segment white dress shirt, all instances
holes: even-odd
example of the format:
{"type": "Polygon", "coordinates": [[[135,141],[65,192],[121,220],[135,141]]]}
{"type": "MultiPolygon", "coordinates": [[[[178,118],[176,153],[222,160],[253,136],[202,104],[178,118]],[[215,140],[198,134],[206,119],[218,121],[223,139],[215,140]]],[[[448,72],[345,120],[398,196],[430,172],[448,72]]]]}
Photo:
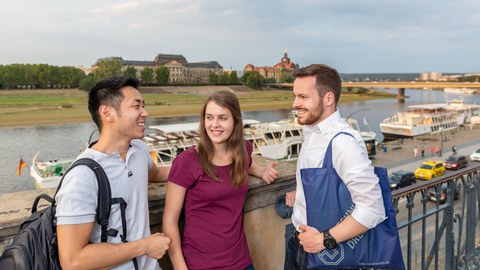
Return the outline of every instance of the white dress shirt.
{"type": "Polygon", "coordinates": [[[292,221],[293,225],[298,229],[299,225],[307,225],[306,209],[306,205],[303,187],[300,174],[300,170],[304,168],[318,168],[322,167],[324,156],[329,143],[333,136],[340,132],[346,132],[352,134],[354,138],[344,134],[337,136],[332,143],[332,158],[333,166],[346,185],[352,196],[352,201],[356,205],[351,215],[357,222],[370,229],[385,220],[385,212],[382,195],[378,178],[375,174],[367,153],[365,144],[358,132],[349,126],[347,122],[341,118],[338,108],[335,113],[330,116],[316,125],[308,126],[304,126],[304,139],[297,163],[296,178],[296,193],[292,221]]]}

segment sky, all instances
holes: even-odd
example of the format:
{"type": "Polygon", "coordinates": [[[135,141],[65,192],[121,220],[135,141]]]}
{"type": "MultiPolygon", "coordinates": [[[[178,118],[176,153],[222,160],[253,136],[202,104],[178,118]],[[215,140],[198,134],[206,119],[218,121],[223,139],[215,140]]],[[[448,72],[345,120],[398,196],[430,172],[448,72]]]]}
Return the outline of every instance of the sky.
{"type": "Polygon", "coordinates": [[[216,61],[226,69],[242,70],[249,62],[255,66],[272,66],[281,60],[285,49],[293,62],[303,66],[315,63],[324,63],[334,67],[341,73],[409,73],[429,71],[467,73],[480,72],[479,52],[480,44],[480,1],[476,0],[374,0],[169,0],[104,1],[92,0],[70,1],[60,0],[0,0],[1,11],[0,22],[0,64],[27,63],[41,63],[60,66],[79,66],[90,67],[98,58],[118,56],[126,60],[152,61],[157,54],[182,54],[189,62],[216,61]]]}

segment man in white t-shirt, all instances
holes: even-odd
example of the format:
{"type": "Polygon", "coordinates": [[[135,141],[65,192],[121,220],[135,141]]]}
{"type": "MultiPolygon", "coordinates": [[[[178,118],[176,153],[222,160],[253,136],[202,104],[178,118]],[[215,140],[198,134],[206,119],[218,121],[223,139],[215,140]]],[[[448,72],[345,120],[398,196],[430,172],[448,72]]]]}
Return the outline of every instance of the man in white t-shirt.
{"type": "Polygon", "coordinates": [[[119,231],[116,237],[109,236],[107,242],[100,242],[101,228],[95,221],[98,187],[94,173],[87,166],[77,166],[66,175],[61,188],[56,197],[57,205],[57,231],[60,262],[63,269],[77,268],[86,269],[134,269],[132,258],[136,260],[139,269],[160,269],[158,261],[165,253],[169,246],[171,240],[161,233],[150,234],[148,204],[148,181],[155,182],[166,181],[169,169],[156,167],[151,160],[147,146],[141,140],[144,135],[147,114],[143,97],[138,90],[139,83],[137,79],[118,77],[101,80],[91,90],[89,94],[88,107],[93,120],[100,131],[99,140],[79,155],[76,159],[87,157],[95,160],[102,166],[110,182],[112,198],[123,198],[127,204],[125,215],[127,235],[123,237],[122,214],[119,205],[112,205],[108,228],[119,231]]]}

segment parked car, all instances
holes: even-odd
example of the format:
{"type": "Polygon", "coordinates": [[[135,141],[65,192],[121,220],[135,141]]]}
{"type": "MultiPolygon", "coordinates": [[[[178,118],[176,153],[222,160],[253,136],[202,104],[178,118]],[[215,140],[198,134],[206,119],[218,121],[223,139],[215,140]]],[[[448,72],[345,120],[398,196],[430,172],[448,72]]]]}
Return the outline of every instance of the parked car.
{"type": "Polygon", "coordinates": [[[463,168],[467,166],[468,165],[468,161],[466,157],[462,155],[451,155],[446,159],[445,164],[446,169],[455,170],[463,168]]]}
{"type": "Polygon", "coordinates": [[[400,171],[396,171],[389,175],[389,179],[390,187],[391,190],[395,190],[399,188],[405,187],[413,184],[416,183],[416,179],[414,174],[415,173],[401,170],[400,171]]]}
{"type": "MultiPolygon", "coordinates": [[[[442,204],[446,202],[447,198],[447,192],[448,184],[443,182],[440,188],[439,203],[440,204],[442,204]]],[[[428,199],[435,202],[436,200],[437,202],[436,192],[435,188],[431,188],[428,192],[428,199]]],[[[454,196],[454,200],[457,200],[460,196],[461,189],[461,185],[458,181],[455,188],[454,196]]]]}
{"type": "Polygon", "coordinates": [[[470,160],[473,161],[480,161],[480,149],[477,149],[477,150],[473,152],[470,156],[470,160]]]}
{"type": "Polygon", "coordinates": [[[415,170],[415,177],[418,179],[425,180],[429,180],[435,177],[442,176],[445,171],[445,166],[443,162],[437,161],[424,161],[420,166],[420,167],[415,170]]]}

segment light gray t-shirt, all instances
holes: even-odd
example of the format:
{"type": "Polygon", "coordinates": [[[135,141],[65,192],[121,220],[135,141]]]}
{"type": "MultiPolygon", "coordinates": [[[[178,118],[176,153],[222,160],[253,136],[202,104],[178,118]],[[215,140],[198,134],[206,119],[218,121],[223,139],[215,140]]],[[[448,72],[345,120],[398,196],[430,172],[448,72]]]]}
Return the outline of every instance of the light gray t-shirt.
{"type": "MultiPolygon", "coordinates": [[[[151,234],[150,229],[148,202],[148,171],[153,166],[153,162],[148,152],[147,146],[141,140],[132,140],[125,161],[121,157],[117,152],[110,155],[88,148],[76,158],[90,158],[96,161],[101,165],[109,179],[111,188],[112,198],[122,197],[127,203],[126,213],[127,229],[127,241],[133,241],[147,237],[151,234]]],[[[64,178],[61,188],[56,197],[57,206],[56,213],[57,221],[59,225],[88,223],[95,222],[92,234],[89,241],[95,243],[100,242],[101,230],[100,225],[95,220],[97,203],[98,185],[93,171],[85,166],[76,166],[64,178]]],[[[118,231],[117,237],[108,237],[108,243],[121,243],[122,226],[121,215],[119,204],[113,204],[108,226],[118,231]]],[[[137,257],[139,269],[160,269],[157,261],[147,256],[137,257]]],[[[133,269],[132,260],[112,269],[133,269]]]]}

